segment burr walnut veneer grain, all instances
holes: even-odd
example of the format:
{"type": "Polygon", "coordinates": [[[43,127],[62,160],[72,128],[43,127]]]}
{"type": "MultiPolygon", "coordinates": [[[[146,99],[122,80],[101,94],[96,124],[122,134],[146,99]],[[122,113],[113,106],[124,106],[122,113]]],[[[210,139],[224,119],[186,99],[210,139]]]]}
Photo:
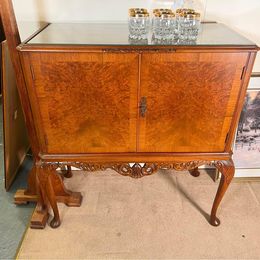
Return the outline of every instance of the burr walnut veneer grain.
{"type": "Polygon", "coordinates": [[[61,54],[57,53],[50,55],[47,53],[33,53],[28,58],[29,60],[26,64],[29,78],[33,70],[33,77],[28,85],[30,89],[29,93],[32,104],[36,104],[37,108],[33,109],[34,113],[34,118],[38,118],[38,136],[43,137],[40,138],[44,153],[88,153],[129,152],[136,152],[136,129],[137,111],[136,107],[137,103],[138,79],[138,54],[88,53],[65,53],[61,54]],[[49,96],[53,97],[51,100],[49,96]]]}

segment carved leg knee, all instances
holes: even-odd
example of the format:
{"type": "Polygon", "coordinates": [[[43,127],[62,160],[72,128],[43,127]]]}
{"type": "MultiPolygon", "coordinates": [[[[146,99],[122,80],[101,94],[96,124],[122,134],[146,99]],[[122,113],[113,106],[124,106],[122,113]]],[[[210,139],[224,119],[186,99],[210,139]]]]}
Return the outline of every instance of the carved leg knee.
{"type": "Polygon", "coordinates": [[[215,163],[215,167],[220,171],[222,175],[221,178],[217,193],[214,201],[211,213],[210,222],[210,224],[214,226],[218,226],[220,225],[220,221],[216,216],[217,210],[222,199],[227,189],[233,178],[235,171],[234,163],[233,162],[231,158],[229,161],[219,161],[215,163]]]}

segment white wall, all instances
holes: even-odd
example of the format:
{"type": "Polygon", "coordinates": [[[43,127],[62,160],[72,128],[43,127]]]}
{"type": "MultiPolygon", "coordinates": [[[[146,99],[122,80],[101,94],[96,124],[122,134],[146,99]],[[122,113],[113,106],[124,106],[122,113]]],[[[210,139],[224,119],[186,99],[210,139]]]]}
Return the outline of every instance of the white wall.
{"type": "MultiPolygon", "coordinates": [[[[169,8],[173,6],[174,0],[72,0],[13,0],[18,20],[44,20],[52,22],[57,21],[73,21],[100,20],[126,21],[128,16],[128,9],[132,7],[144,7],[150,9],[158,7],[167,7],[169,8]]],[[[196,0],[199,2],[204,2],[207,0],[196,0]]],[[[181,2],[185,0],[177,0],[181,2]]],[[[192,2],[195,0],[187,0],[192,2]]]]}
{"type": "MultiPolygon", "coordinates": [[[[72,0],[13,0],[17,19],[21,21],[41,21],[58,22],[71,21],[75,22],[80,21],[92,21],[96,20],[103,21],[127,21],[128,8],[133,7],[145,7],[151,9],[157,7],[171,7],[178,1],[184,1],[182,0],[72,0]]],[[[197,7],[204,11],[203,5],[206,5],[205,14],[205,19],[214,20],[225,23],[248,38],[256,42],[260,47],[260,0],[250,0],[246,1],[242,0],[197,0],[197,7]]],[[[254,70],[260,72],[260,54],[258,56],[254,70]]],[[[196,0],[185,0],[189,2],[193,2],[196,0]]]]}
{"type": "MultiPolygon", "coordinates": [[[[233,29],[238,32],[245,36],[256,43],[260,46],[260,0],[207,0],[206,11],[205,19],[215,20],[226,24],[233,29]]],[[[260,54],[258,54],[254,68],[254,72],[260,72],[260,54]]]]}

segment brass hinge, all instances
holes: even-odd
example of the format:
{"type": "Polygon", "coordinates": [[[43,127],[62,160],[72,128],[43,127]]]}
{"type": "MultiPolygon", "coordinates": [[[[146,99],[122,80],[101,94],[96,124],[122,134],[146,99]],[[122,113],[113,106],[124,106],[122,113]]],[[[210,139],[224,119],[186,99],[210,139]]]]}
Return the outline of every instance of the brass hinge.
{"type": "Polygon", "coordinates": [[[35,76],[34,71],[32,65],[30,65],[30,69],[33,81],[34,79],[35,81],[35,76]]]}
{"type": "Polygon", "coordinates": [[[246,66],[244,66],[242,70],[241,77],[240,79],[242,80],[244,78],[246,70],[246,66]]]}

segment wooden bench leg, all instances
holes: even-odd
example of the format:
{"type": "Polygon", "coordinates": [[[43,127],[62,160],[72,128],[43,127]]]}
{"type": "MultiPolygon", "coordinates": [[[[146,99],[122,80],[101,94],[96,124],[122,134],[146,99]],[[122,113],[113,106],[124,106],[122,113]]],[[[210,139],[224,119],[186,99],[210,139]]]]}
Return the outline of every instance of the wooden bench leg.
{"type": "Polygon", "coordinates": [[[220,225],[220,221],[216,216],[217,210],[222,199],[227,189],[233,178],[235,171],[234,163],[233,162],[231,158],[229,161],[219,161],[215,163],[215,167],[219,170],[222,175],[221,178],[217,193],[214,201],[211,213],[210,222],[210,224],[214,226],[218,226],[220,225]]]}
{"type": "Polygon", "coordinates": [[[70,207],[80,207],[82,202],[82,196],[80,192],[73,192],[65,188],[61,175],[55,171],[54,170],[55,174],[53,174],[52,178],[53,184],[54,182],[53,188],[57,201],[66,205],[70,207]]]}
{"type": "Polygon", "coordinates": [[[61,202],[66,204],[68,206],[72,206],[76,207],[81,205],[82,199],[81,193],[68,191],[63,184],[62,177],[57,173],[56,169],[51,166],[45,165],[46,166],[37,165],[35,168],[36,185],[37,189],[37,205],[32,217],[31,222],[31,228],[42,229],[44,228],[49,217],[48,211],[50,207],[54,214],[54,216],[50,223],[51,228],[56,228],[60,226],[60,219],[58,207],[56,202],[61,202]]]}
{"type": "Polygon", "coordinates": [[[46,195],[45,187],[45,183],[46,181],[41,183],[40,180],[41,179],[40,172],[40,167],[38,166],[39,167],[34,167],[35,173],[35,186],[37,189],[37,204],[35,209],[31,218],[30,227],[34,229],[44,229],[48,220],[49,216],[49,204],[46,195]]]}
{"type": "MultiPolygon", "coordinates": [[[[33,166],[33,167],[29,174],[27,184],[27,189],[19,189],[15,194],[14,199],[14,203],[18,205],[26,204],[29,202],[37,202],[38,197],[37,193],[36,180],[36,166],[33,166]]],[[[66,189],[61,178],[59,178],[55,175],[56,176],[54,182],[55,180],[54,192],[56,196],[58,202],[64,203],[68,206],[73,207],[78,207],[81,205],[82,199],[82,195],[78,192],[73,192],[71,191],[66,189]]],[[[65,174],[62,175],[66,176],[67,178],[72,177],[71,166],[67,166],[67,169],[65,174]]]]}
{"type": "Polygon", "coordinates": [[[25,204],[26,204],[29,202],[35,202],[37,201],[37,197],[36,180],[36,168],[34,165],[28,176],[27,185],[27,189],[18,189],[15,194],[14,197],[14,203],[18,205],[25,204]]]}

